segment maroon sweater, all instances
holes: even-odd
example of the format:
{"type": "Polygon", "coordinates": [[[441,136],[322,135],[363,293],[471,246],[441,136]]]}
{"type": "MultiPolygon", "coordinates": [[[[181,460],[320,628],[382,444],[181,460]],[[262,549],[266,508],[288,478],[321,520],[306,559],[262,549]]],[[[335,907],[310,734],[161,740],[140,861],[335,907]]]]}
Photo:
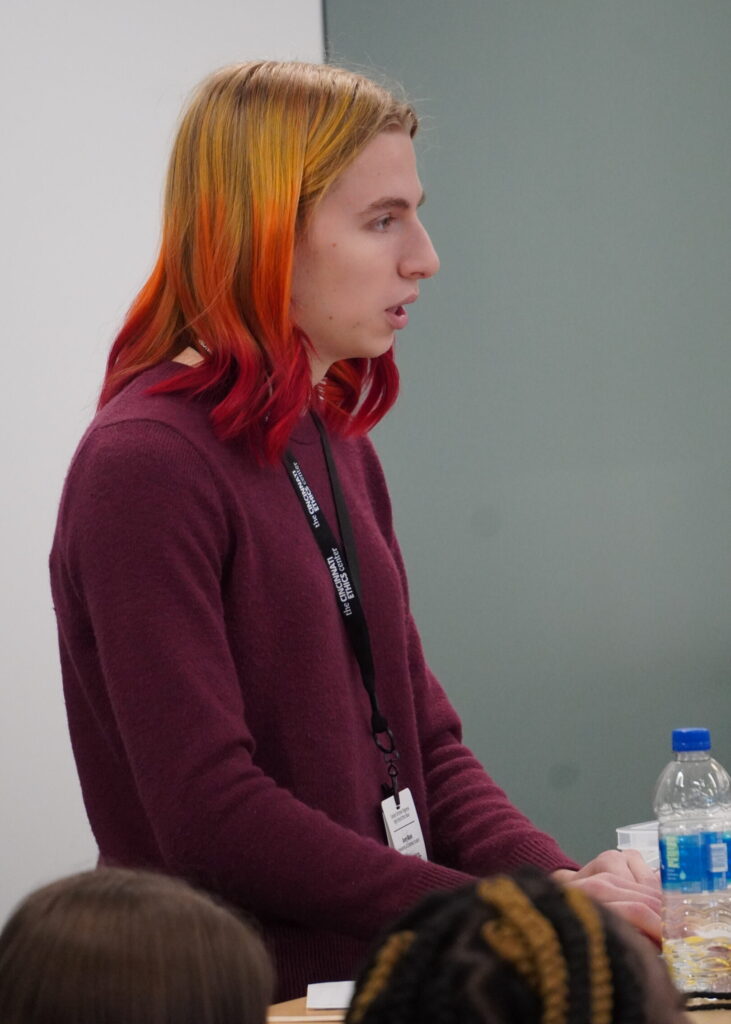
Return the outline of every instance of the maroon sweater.
{"type": "MultiPolygon", "coordinates": [[[[331,442],[353,523],[361,566],[363,603],[371,631],[380,702],[399,743],[402,785],[411,787],[425,833],[430,862],[396,853],[385,845],[379,805],[385,769],[370,737],[368,703],[321,555],[283,467],[259,468],[239,444],[219,442],[210,429],[207,404],[174,396],[148,396],[145,389],[181,369],[167,362],[140,376],[97,415],[73,458],[61,502],[50,565],[69,724],[87,812],[104,861],[153,868],[186,877],[256,915],[278,963],[280,999],[301,995],[310,981],[350,977],[367,943],[382,926],[429,890],[458,886],[477,875],[527,862],[549,869],[575,866],[552,840],[521,815],[461,742],[460,721],[427,665],[409,609],[407,587],[382,470],[369,440],[331,442]]],[[[337,523],[317,429],[307,416],[295,432],[290,445],[335,532],[337,523]]]]}

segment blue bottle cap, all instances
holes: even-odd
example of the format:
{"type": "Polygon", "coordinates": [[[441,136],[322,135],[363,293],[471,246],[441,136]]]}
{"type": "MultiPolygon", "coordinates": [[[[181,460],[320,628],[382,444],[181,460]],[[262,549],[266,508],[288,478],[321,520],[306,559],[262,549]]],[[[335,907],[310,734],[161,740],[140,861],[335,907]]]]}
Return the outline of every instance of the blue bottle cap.
{"type": "Polygon", "coordinates": [[[672,730],[672,748],[674,752],[683,751],[709,750],[711,746],[710,733],[707,728],[681,728],[672,730]]]}

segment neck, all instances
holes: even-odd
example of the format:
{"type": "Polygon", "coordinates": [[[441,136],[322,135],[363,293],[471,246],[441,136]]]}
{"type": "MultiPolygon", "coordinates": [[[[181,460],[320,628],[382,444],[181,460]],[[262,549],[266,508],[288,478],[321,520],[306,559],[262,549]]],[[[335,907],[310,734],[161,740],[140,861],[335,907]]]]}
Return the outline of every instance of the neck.
{"type": "Polygon", "coordinates": [[[194,348],[190,346],[182,350],[177,356],[173,357],[173,361],[192,367],[200,365],[203,361],[203,358],[199,352],[194,348]]]}
{"type": "Polygon", "coordinates": [[[311,377],[313,386],[317,386],[324,378],[331,364],[323,361],[315,354],[313,352],[310,356],[311,377]]]}
{"type": "MultiPolygon", "coordinates": [[[[331,364],[320,359],[316,354],[312,353],[310,356],[311,378],[313,387],[316,387],[324,378],[331,364]]],[[[188,346],[175,356],[172,361],[177,362],[192,367],[200,365],[203,361],[204,357],[193,346],[188,346]]]]}

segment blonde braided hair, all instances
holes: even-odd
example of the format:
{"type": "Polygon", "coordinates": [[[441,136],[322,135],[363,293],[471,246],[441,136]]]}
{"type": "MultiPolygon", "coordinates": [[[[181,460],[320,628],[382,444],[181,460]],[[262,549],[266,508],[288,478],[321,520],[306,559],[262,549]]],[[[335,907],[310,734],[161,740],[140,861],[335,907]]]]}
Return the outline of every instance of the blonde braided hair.
{"type": "Polygon", "coordinates": [[[641,961],[610,914],[579,890],[564,888],[533,867],[521,867],[511,876],[496,876],[454,891],[434,892],[408,911],[383,939],[361,971],[346,1022],[352,1024],[511,1024],[518,1020],[529,1024],[648,1024],[648,978],[641,961]]]}
{"type": "Polygon", "coordinates": [[[378,952],[376,959],[366,980],[350,1006],[349,1021],[353,1024],[359,1024],[369,1006],[386,986],[397,963],[414,941],[415,935],[414,931],[401,931],[393,934],[388,938],[378,952]]]}
{"type": "Polygon", "coordinates": [[[591,1016],[592,1024],[611,1024],[614,999],[610,963],[606,945],[604,927],[594,904],[583,892],[575,888],[565,888],[564,898],[584,927],[588,946],[587,954],[591,999],[591,1016]]]}
{"type": "Polygon", "coordinates": [[[512,879],[503,876],[480,882],[477,887],[477,897],[500,912],[500,917],[484,924],[480,932],[486,943],[501,957],[508,961],[539,994],[543,1005],[542,1024],[564,1024],[568,1005],[568,969],[557,932],[544,915],[536,909],[526,895],[512,879]]]}

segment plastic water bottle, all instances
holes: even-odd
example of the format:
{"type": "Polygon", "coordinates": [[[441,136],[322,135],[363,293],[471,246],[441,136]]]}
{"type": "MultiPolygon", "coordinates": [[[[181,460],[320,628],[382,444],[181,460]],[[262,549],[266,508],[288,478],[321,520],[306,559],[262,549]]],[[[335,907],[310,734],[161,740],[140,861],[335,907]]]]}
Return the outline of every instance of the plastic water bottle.
{"type": "Polygon", "coordinates": [[[731,992],[731,874],[728,869],[731,849],[731,780],[725,769],[710,756],[710,734],[708,729],[686,728],[672,731],[672,745],[675,756],[659,776],[654,795],[654,809],[659,821],[660,857],[663,898],[663,953],[678,988],[685,992],[717,994],[731,992]]]}

